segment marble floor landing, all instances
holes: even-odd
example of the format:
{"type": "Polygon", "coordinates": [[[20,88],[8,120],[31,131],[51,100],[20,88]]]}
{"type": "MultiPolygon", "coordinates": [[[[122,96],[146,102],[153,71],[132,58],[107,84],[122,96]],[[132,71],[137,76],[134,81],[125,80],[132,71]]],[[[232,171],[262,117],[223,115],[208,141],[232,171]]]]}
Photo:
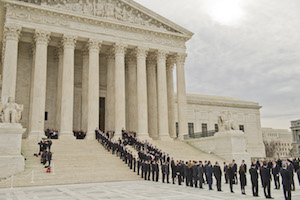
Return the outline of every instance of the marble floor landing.
{"type": "MultiPolygon", "coordinates": [[[[163,184],[160,182],[144,181],[139,181],[109,182],[101,183],[85,184],[65,185],[30,187],[7,189],[0,189],[0,200],[76,200],[88,200],[111,199],[118,199],[145,200],[156,199],[154,200],[165,199],[180,200],[185,199],[194,200],[198,199],[207,200],[237,200],[264,199],[263,190],[259,187],[259,193],[260,197],[253,197],[251,193],[251,186],[246,187],[246,195],[241,195],[239,185],[234,185],[234,189],[235,193],[230,193],[228,184],[223,184],[222,187],[223,192],[217,192],[214,185],[214,191],[209,191],[207,185],[205,185],[204,189],[194,188],[169,184],[163,184]]],[[[272,185],[272,196],[276,199],[284,199],[283,196],[282,190],[274,190],[272,185]]],[[[296,191],[292,193],[292,199],[300,199],[300,188],[297,184],[296,191]]]]}

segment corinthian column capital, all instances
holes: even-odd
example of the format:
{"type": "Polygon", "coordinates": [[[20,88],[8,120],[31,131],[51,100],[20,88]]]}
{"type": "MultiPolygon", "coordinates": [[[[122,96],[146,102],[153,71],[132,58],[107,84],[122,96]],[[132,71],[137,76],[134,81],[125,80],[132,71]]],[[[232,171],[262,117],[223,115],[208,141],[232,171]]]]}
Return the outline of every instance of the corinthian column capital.
{"type": "Polygon", "coordinates": [[[159,50],[156,52],[157,60],[165,59],[163,60],[165,60],[168,53],[170,53],[166,50],[159,50]]]}
{"type": "Polygon", "coordinates": [[[89,51],[93,50],[100,51],[102,43],[102,41],[97,39],[89,39],[88,43],[88,47],[89,51]]]}
{"type": "Polygon", "coordinates": [[[63,35],[62,42],[63,46],[66,47],[70,47],[75,48],[75,47],[77,40],[77,36],[71,35],[63,35]]]}
{"type": "Polygon", "coordinates": [[[176,56],[176,64],[179,65],[184,65],[187,55],[186,53],[177,53],[176,56]]]}
{"type": "Polygon", "coordinates": [[[147,57],[148,52],[149,48],[145,47],[139,47],[135,48],[137,58],[142,57],[147,57]]]}
{"type": "Polygon", "coordinates": [[[123,43],[117,43],[113,46],[114,48],[115,55],[116,54],[125,54],[127,49],[127,45],[123,43]]]}
{"type": "Polygon", "coordinates": [[[106,54],[106,59],[109,60],[111,60],[115,58],[115,53],[114,48],[109,48],[106,52],[105,56],[106,54]]]}
{"type": "Polygon", "coordinates": [[[51,32],[45,30],[39,29],[35,30],[35,32],[34,39],[36,43],[43,43],[47,45],[50,40],[50,38],[51,32]]]}
{"type": "Polygon", "coordinates": [[[21,31],[22,27],[20,25],[16,24],[5,24],[4,29],[4,36],[5,40],[9,40],[7,39],[13,40],[17,40],[19,39],[21,35],[21,31]]]}
{"type": "Polygon", "coordinates": [[[173,56],[168,56],[166,64],[167,66],[167,70],[173,70],[175,62],[176,62],[176,60],[175,56],[171,55],[173,56]]]}
{"type": "Polygon", "coordinates": [[[147,65],[150,66],[156,66],[157,62],[156,55],[155,53],[150,53],[147,57],[147,65]]]}
{"type": "Polygon", "coordinates": [[[128,64],[132,63],[136,63],[137,59],[135,51],[132,51],[132,50],[128,52],[126,56],[126,63],[128,64]]]}

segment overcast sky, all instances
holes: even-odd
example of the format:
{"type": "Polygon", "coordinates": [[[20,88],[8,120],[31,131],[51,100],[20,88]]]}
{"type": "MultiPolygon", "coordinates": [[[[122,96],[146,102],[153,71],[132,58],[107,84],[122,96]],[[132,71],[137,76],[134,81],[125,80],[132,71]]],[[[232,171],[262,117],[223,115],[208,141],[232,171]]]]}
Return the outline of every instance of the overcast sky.
{"type": "Polygon", "coordinates": [[[290,127],[290,121],[300,119],[300,0],[294,0],[170,0],[135,0],[139,3],[172,21],[193,32],[195,36],[187,43],[186,80],[188,93],[193,93],[233,97],[246,100],[257,102],[262,106],[261,112],[262,126],[267,127],[287,129],[290,127]]]}

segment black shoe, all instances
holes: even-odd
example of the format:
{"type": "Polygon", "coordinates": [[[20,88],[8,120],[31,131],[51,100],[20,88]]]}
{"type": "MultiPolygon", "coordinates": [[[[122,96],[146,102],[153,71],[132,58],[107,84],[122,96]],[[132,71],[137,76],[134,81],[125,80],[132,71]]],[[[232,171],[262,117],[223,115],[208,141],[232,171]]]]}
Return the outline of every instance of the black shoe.
{"type": "Polygon", "coordinates": [[[231,193],[234,193],[234,191],[231,191],[231,193]]]}

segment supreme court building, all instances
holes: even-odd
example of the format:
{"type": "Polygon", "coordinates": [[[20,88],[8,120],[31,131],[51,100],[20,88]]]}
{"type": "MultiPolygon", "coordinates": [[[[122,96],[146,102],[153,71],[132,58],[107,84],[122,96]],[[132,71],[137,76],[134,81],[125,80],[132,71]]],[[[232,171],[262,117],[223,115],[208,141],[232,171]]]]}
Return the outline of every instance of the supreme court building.
{"type": "Polygon", "coordinates": [[[60,136],[71,136],[74,129],[87,131],[88,138],[94,138],[94,132],[96,128],[106,131],[114,130],[118,136],[123,128],[130,131],[136,131],[139,137],[167,139],[176,137],[176,118],[178,123],[178,139],[188,132],[188,123],[186,119],[186,104],[185,73],[184,65],[187,54],[185,43],[192,37],[192,33],[131,0],[1,0],[0,37],[2,45],[2,93],[1,98],[3,103],[7,102],[8,97],[14,97],[17,103],[25,105],[21,122],[27,130],[26,136],[35,137],[44,133],[44,129],[49,128],[58,129],[60,136]],[[175,68],[177,86],[173,85],[173,72],[175,68]],[[175,105],[178,111],[175,117],[175,105]],[[178,104],[174,102],[175,96],[178,104]],[[173,92],[177,88],[177,94],[173,92]]]}

